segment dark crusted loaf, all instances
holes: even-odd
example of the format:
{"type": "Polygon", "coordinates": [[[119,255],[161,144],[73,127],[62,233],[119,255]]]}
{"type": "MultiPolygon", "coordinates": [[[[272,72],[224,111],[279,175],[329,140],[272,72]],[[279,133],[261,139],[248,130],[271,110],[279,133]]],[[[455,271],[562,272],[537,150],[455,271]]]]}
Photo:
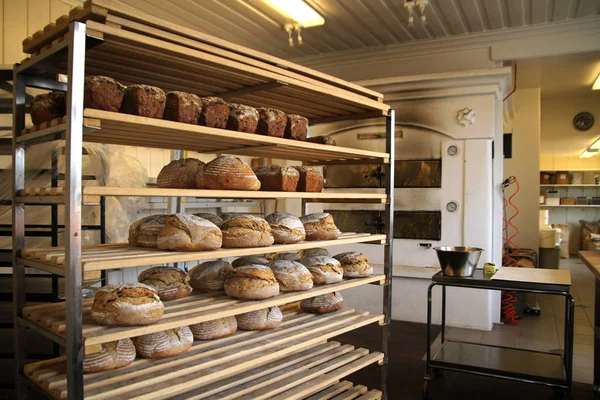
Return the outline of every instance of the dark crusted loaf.
{"type": "Polygon", "coordinates": [[[258,134],[276,137],[283,137],[287,121],[287,116],[283,111],[271,108],[258,108],[259,118],[256,133],[258,134]]]}
{"type": "Polygon", "coordinates": [[[166,102],[166,96],[163,90],[157,87],[139,84],[129,86],[126,88],[122,104],[120,110],[123,113],[146,117],[162,119],[166,102]]]}
{"type": "Polygon", "coordinates": [[[302,116],[294,114],[287,115],[287,120],[284,137],[291,139],[305,141],[307,137],[308,127],[308,119],[302,116]]]}
{"type": "Polygon", "coordinates": [[[248,106],[239,104],[229,103],[230,111],[227,124],[227,129],[235,131],[250,133],[254,133],[257,128],[259,117],[259,113],[255,108],[248,106]]]}
{"type": "Polygon", "coordinates": [[[30,105],[30,113],[33,124],[36,125],[53,120],[53,119],[62,117],[66,115],[66,93],[64,92],[54,91],[49,93],[37,95],[32,101],[30,105]]]}
{"type": "Polygon", "coordinates": [[[202,108],[202,104],[199,97],[195,94],[177,91],[167,93],[166,98],[166,103],[163,118],[166,120],[192,124],[197,124],[199,119],[200,113],[202,108]]]}
{"type": "Polygon", "coordinates": [[[84,87],[84,107],[114,112],[119,112],[123,99],[126,87],[114,79],[106,76],[91,76],[85,78],[84,87]]]}

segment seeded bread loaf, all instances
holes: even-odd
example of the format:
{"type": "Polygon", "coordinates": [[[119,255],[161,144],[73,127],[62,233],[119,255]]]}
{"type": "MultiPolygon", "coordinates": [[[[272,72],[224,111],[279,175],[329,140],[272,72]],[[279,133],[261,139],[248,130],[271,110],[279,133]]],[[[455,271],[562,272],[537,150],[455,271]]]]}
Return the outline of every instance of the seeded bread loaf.
{"type": "Polygon", "coordinates": [[[157,87],[146,85],[140,85],[139,84],[128,86],[125,90],[124,97],[121,105],[120,112],[127,114],[135,115],[152,118],[162,119],[166,102],[166,97],[164,91],[157,87]]]}
{"type": "Polygon", "coordinates": [[[214,320],[191,325],[189,326],[195,339],[200,340],[211,340],[227,336],[233,334],[237,329],[237,321],[234,315],[227,317],[221,318],[214,320]]]}
{"type": "Polygon", "coordinates": [[[273,329],[280,325],[283,320],[283,316],[279,308],[277,306],[238,315],[236,315],[237,324],[239,329],[248,331],[273,329]]]}
{"type": "Polygon", "coordinates": [[[224,287],[225,291],[228,296],[244,300],[258,300],[270,298],[279,294],[279,285],[273,273],[268,266],[254,265],[247,265],[236,268],[230,275],[225,282],[224,287]]]}
{"type": "Polygon", "coordinates": [[[246,265],[256,264],[259,265],[263,265],[267,266],[269,264],[270,260],[267,259],[262,257],[254,256],[251,256],[247,257],[242,257],[237,259],[232,262],[232,266],[235,268],[246,265]]]}
{"type": "Polygon", "coordinates": [[[157,248],[162,250],[181,251],[195,251],[216,250],[222,247],[222,237],[221,230],[215,225],[209,221],[191,214],[179,213],[165,217],[165,226],[159,233],[157,241],[157,248]]]}
{"type": "Polygon", "coordinates": [[[295,168],[286,166],[274,165],[267,166],[262,166],[254,168],[253,170],[256,176],[261,183],[260,190],[265,191],[277,191],[296,192],[297,187],[300,176],[299,172],[295,168]]]}
{"type": "Polygon", "coordinates": [[[322,314],[334,312],[339,310],[343,308],[343,298],[339,292],[333,292],[313,297],[314,298],[305,299],[300,302],[300,306],[303,311],[311,313],[322,314]]]}
{"type": "Polygon", "coordinates": [[[290,139],[305,141],[307,137],[308,127],[308,119],[299,115],[291,114],[287,114],[287,121],[285,129],[284,137],[290,139]]]}
{"type": "Polygon", "coordinates": [[[66,92],[54,91],[48,93],[35,96],[30,105],[30,115],[34,125],[38,125],[66,115],[67,99],[66,92]]]}
{"type": "Polygon", "coordinates": [[[352,251],[339,254],[333,257],[338,260],[341,264],[344,271],[344,278],[350,278],[365,277],[369,276],[373,273],[373,269],[365,255],[359,252],[352,251]]]}
{"type": "Polygon", "coordinates": [[[323,188],[324,180],[320,172],[313,168],[302,166],[296,166],[292,168],[295,168],[299,173],[299,178],[297,187],[296,191],[301,192],[321,192],[323,188]]]}
{"type": "Polygon", "coordinates": [[[311,273],[313,277],[313,283],[316,285],[337,283],[343,280],[343,269],[339,261],[331,257],[318,256],[303,258],[301,262],[311,273]]]}
{"type": "Polygon", "coordinates": [[[303,265],[298,262],[285,260],[274,260],[269,265],[279,283],[280,291],[283,292],[306,291],[313,287],[313,280],[311,272],[303,265]]]}
{"type": "Polygon", "coordinates": [[[161,359],[187,352],[191,347],[194,339],[191,330],[187,325],[181,327],[167,330],[144,335],[133,338],[137,353],[140,357],[150,359],[161,359]]]}
{"type": "Polygon", "coordinates": [[[202,188],[224,190],[244,190],[255,191],[260,189],[260,182],[250,167],[237,157],[231,156],[222,156],[208,162],[203,170],[199,171],[196,181],[196,188],[202,188]]]}
{"type": "Polygon", "coordinates": [[[141,272],[138,277],[139,282],[156,288],[159,296],[162,301],[169,301],[188,296],[192,293],[192,288],[189,284],[189,280],[187,274],[183,271],[174,267],[153,267],[141,272]]]}
{"type": "Polygon", "coordinates": [[[191,124],[198,124],[198,122],[202,108],[202,104],[200,99],[197,95],[180,91],[175,91],[167,93],[163,118],[167,120],[191,124]]]}
{"type": "Polygon", "coordinates": [[[195,158],[186,158],[184,159],[174,160],[162,168],[157,177],[157,188],[168,188],[191,189],[196,188],[196,179],[199,169],[203,168],[204,164],[203,162],[195,158]]]}
{"type": "Polygon", "coordinates": [[[230,107],[223,99],[216,97],[207,97],[201,98],[202,108],[199,120],[199,124],[204,126],[223,129],[227,127],[227,123],[230,112],[230,107]]]}
{"type": "Polygon", "coordinates": [[[304,216],[300,218],[306,230],[306,241],[319,240],[333,240],[338,238],[341,233],[335,224],[333,217],[328,213],[312,213],[304,216]]]}
{"type": "Polygon", "coordinates": [[[166,215],[152,215],[136,221],[130,226],[128,241],[133,246],[139,247],[156,248],[158,237],[160,232],[165,226],[166,215]]]}
{"type": "Polygon", "coordinates": [[[315,137],[311,137],[307,138],[307,141],[313,143],[329,145],[335,146],[336,144],[336,140],[329,136],[317,136],[315,137]]]}
{"type": "Polygon", "coordinates": [[[158,321],[162,316],[164,312],[164,306],[155,289],[147,285],[141,284],[132,284],[124,283],[104,286],[97,290],[91,310],[91,317],[97,323],[103,325],[120,325],[125,326],[148,325],[158,321]]]}
{"type": "Polygon", "coordinates": [[[301,222],[299,218],[292,214],[283,212],[277,212],[271,214],[266,217],[266,220],[269,224],[271,228],[271,232],[274,239],[274,243],[279,244],[292,244],[305,240],[306,234],[303,223],[301,222]]]}
{"type": "Polygon", "coordinates": [[[258,134],[276,137],[283,137],[287,121],[287,115],[282,111],[277,109],[260,107],[258,110],[259,116],[256,132],[258,134]]]}
{"type": "Polygon", "coordinates": [[[192,268],[189,273],[190,284],[194,290],[199,290],[209,292],[223,290],[225,281],[233,271],[233,267],[228,262],[221,260],[216,260],[214,261],[208,261],[197,265],[192,268]]]}
{"type": "Polygon", "coordinates": [[[135,360],[136,356],[136,352],[132,339],[126,338],[115,341],[109,342],[101,344],[101,351],[97,353],[86,354],[83,361],[83,370],[84,374],[99,372],[125,367],[135,360]]]}
{"type": "Polygon", "coordinates": [[[223,220],[218,216],[214,214],[208,213],[197,213],[193,215],[195,215],[201,218],[208,220],[220,228],[223,222],[223,220]]]}
{"type": "Polygon", "coordinates": [[[104,76],[91,76],[84,79],[84,107],[114,112],[119,112],[123,99],[126,87],[112,78],[104,76]]]}
{"type": "Polygon", "coordinates": [[[274,241],[269,224],[264,219],[256,217],[252,215],[243,215],[228,219],[222,224],[221,229],[223,237],[223,246],[229,248],[263,247],[272,245],[274,241]]]}
{"type": "Polygon", "coordinates": [[[239,104],[229,103],[230,111],[226,128],[234,131],[250,133],[254,133],[257,128],[259,118],[259,114],[256,108],[239,104]]]}

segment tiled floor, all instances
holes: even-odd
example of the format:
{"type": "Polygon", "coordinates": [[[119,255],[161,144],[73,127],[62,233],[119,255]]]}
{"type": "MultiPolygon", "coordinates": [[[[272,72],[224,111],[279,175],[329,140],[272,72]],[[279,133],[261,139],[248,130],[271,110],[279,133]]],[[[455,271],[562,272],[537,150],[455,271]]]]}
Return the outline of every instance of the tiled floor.
{"type": "MultiPolygon", "coordinates": [[[[564,315],[565,311],[564,298],[557,296],[537,295],[537,301],[542,311],[539,316],[525,315],[517,326],[498,324],[489,332],[452,328],[447,329],[447,334],[449,338],[473,341],[489,344],[537,350],[560,352],[564,345],[564,315]]],[[[593,383],[593,343],[594,301],[594,277],[585,265],[577,258],[561,260],[560,269],[570,269],[572,278],[572,294],[575,300],[574,369],[573,379],[577,382],[593,383]]]]}

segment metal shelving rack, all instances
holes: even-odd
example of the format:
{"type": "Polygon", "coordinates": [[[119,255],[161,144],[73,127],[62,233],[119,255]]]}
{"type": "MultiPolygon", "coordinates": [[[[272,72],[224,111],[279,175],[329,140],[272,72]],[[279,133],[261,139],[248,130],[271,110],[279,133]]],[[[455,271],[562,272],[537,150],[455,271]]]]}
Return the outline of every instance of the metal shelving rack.
{"type": "MultiPolygon", "coordinates": [[[[394,195],[394,111],[383,103],[382,95],[309,69],[156,19],[108,0],[92,0],[24,42],[24,50],[34,55],[14,67],[13,139],[13,273],[16,373],[18,395],[23,398],[28,386],[54,398],[174,398],[201,398],[226,391],[253,397],[260,392],[264,398],[308,398],[318,392],[337,393],[348,391],[363,393],[367,390],[340,379],[370,364],[381,364],[383,398],[389,398],[389,363],[386,356],[390,351],[393,248],[392,243],[394,195]],[[265,199],[302,199],[308,202],[347,202],[380,204],[385,208],[386,232],[381,235],[348,233],[333,241],[318,241],[244,249],[222,249],[210,252],[172,252],[134,248],[126,244],[81,246],[81,206],[95,196],[145,196],[265,199]],[[88,320],[90,300],[82,300],[82,279],[110,269],[288,251],[356,243],[380,244],[384,253],[384,274],[316,287],[306,292],[284,294],[262,301],[245,302],[217,294],[194,294],[184,299],[166,303],[166,315],[156,324],[143,327],[99,327],[88,320]],[[81,182],[82,141],[130,145],[297,160],[307,165],[383,163],[386,176],[386,194],[254,192],[141,188],[83,188],[81,182]],[[386,153],[308,143],[83,108],[84,74],[106,74],[125,83],[152,82],[166,90],[188,90],[202,96],[213,95],[252,105],[270,106],[307,116],[312,124],[361,118],[382,117],[386,119],[386,153]],[[137,360],[128,367],[87,376],[84,383],[82,368],[84,354],[99,351],[102,343],[273,306],[283,306],[305,298],[366,284],[382,285],[383,303],[381,315],[346,308],[333,314],[313,315],[284,307],[284,323],[275,331],[241,332],[216,341],[196,342],[188,353],[162,360],[137,360]],[[24,187],[25,146],[56,139],[66,140],[66,190],[40,193],[24,187]],[[66,246],[43,249],[24,249],[24,207],[25,203],[64,204],[66,215],[66,246]],[[32,128],[25,129],[25,87],[67,91],[67,116],[32,128]],[[24,268],[28,266],[66,277],[66,303],[25,307],[24,268]],[[66,347],[66,357],[25,365],[24,330],[31,329],[66,347]],[[374,322],[382,326],[381,353],[342,345],[329,339],[374,322]],[[68,73],[68,85],[54,81],[55,73],[68,73]]],[[[365,398],[381,398],[381,392],[373,391],[364,394],[365,398]]]]}

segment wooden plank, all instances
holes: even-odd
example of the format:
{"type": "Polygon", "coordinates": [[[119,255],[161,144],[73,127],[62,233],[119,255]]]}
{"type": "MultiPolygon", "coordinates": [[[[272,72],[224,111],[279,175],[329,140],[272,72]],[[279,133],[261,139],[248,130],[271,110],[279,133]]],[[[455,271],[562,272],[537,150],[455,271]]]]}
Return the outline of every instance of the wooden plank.
{"type": "Polygon", "coordinates": [[[367,392],[368,389],[364,386],[360,385],[358,385],[353,388],[350,389],[345,392],[338,395],[332,398],[332,400],[351,400],[356,398],[367,392]]]}
{"type": "Polygon", "coordinates": [[[306,398],[305,400],[328,400],[343,392],[352,388],[353,384],[349,381],[342,381],[331,386],[311,396],[306,398]]]}
{"type": "Polygon", "coordinates": [[[578,253],[579,257],[582,261],[594,275],[596,279],[600,279],[600,251],[579,251],[578,253]]]}
{"type": "Polygon", "coordinates": [[[372,390],[367,393],[357,398],[357,400],[378,400],[382,399],[383,394],[381,391],[377,390],[372,390]]]}

